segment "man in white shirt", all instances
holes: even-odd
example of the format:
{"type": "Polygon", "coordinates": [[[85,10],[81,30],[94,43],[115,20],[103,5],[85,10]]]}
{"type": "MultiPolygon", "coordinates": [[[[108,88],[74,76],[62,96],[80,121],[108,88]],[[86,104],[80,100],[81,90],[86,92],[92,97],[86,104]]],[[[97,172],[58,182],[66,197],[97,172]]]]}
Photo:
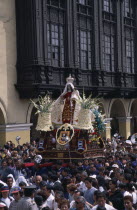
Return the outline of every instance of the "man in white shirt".
{"type": "Polygon", "coordinates": [[[55,197],[52,195],[51,190],[51,186],[47,184],[48,185],[43,186],[42,189],[43,195],[47,197],[46,201],[43,203],[42,207],[48,207],[52,210],[54,209],[54,205],[55,197]]]}
{"type": "Polygon", "coordinates": [[[13,197],[9,196],[9,190],[8,186],[4,186],[2,187],[1,188],[1,192],[2,196],[0,200],[1,201],[5,203],[8,208],[9,208],[10,204],[14,199],[13,197]]]}
{"type": "Polygon", "coordinates": [[[106,204],[106,198],[104,193],[99,192],[97,195],[96,200],[97,198],[97,205],[92,208],[91,210],[97,210],[105,208],[103,209],[107,210],[116,210],[113,206],[106,204]]]}

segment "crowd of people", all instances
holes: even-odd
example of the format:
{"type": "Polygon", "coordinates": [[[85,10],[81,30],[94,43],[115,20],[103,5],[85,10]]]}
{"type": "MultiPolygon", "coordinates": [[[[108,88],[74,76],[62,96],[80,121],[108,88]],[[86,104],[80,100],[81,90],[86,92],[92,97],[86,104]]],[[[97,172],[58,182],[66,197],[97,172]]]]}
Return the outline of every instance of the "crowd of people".
{"type": "Polygon", "coordinates": [[[101,157],[79,160],[49,160],[45,159],[40,155],[36,154],[37,143],[35,141],[21,145],[15,146],[11,141],[7,142],[4,147],[0,147],[0,210],[49,210],[97,210],[137,210],[137,165],[136,144],[132,145],[129,141],[120,140],[115,142],[108,141],[106,147],[106,153],[105,157],[101,157]]]}

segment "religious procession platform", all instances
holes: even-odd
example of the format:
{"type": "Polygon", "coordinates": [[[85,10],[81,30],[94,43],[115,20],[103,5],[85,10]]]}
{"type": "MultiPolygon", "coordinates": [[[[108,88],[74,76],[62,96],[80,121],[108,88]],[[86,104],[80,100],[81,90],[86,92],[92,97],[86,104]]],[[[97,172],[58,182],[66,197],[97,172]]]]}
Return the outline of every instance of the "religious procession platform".
{"type": "Polygon", "coordinates": [[[40,96],[37,102],[31,101],[37,110],[38,118],[36,130],[39,130],[41,133],[41,139],[40,137],[37,153],[38,154],[47,159],[79,159],[97,157],[104,157],[105,144],[102,138],[101,139],[101,134],[104,129],[104,117],[99,110],[99,102],[97,99],[93,99],[90,94],[90,96],[86,97],[85,92],[81,97],[78,90],[76,90],[73,84],[74,78],[70,75],[66,80],[66,85],[62,94],[54,101],[52,99],[49,95],[42,97],[40,96]]]}
{"type": "Polygon", "coordinates": [[[93,158],[101,157],[105,157],[105,154],[103,149],[91,149],[93,150],[88,150],[82,154],[79,153],[73,150],[73,151],[56,150],[40,151],[37,150],[36,153],[42,155],[43,158],[48,159],[82,159],[87,158],[89,159],[95,157],[93,158]]]}

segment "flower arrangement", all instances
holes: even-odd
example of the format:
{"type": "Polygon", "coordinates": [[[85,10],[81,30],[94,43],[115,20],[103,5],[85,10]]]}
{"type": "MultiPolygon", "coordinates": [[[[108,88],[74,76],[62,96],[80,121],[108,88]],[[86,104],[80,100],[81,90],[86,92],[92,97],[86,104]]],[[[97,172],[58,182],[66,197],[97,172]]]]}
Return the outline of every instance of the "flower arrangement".
{"type": "Polygon", "coordinates": [[[93,112],[95,116],[95,122],[93,126],[95,130],[99,133],[103,132],[105,129],[104,119],[104,115],[102,115],[100,111],[98,109],[94,109],[93,112]]]}
{"type": "Polygon", "coordinates": [[[79,103],[80,104],[82,109],[95,109],[98,105],[98,104],[97,100],[92,98],[92,95],[88,95],[90,96],[86,98],[86,96],[84,92],[83,90],[83,94],[81,98],[80,95],[78,99],[76,99],[77,103],[79,103]]]}
{"type": "Polygon", "coordinates": [[[31,101],[34,106],[37,110],[38,111],[34,114],[45,113],[50,113],[54,102],[48,94],[44,97],[40,96],[38,98],[38,103],[35,103],[32,99],[31,101]]]}

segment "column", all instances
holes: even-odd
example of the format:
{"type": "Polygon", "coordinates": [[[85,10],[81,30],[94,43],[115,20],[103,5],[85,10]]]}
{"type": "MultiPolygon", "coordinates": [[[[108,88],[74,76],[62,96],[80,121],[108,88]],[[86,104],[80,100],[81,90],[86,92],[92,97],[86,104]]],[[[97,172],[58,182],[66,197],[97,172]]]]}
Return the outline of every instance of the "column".
{"type": "Polygon", "coordinates": [[[107,138],[111,138],[111,122],[112,118],[106,118],[105,121],[106,125],[105,123],[106,128],[103,134],[102,133],[102,137],[105,137],[107,140],[107,138]]]}
{"type": "Polygon", "coordinates": [[[130,127],[131,123],[131,118],[133,117],[120,117],[116,118],[119,120],[119,134],[127,139],[131,134],[131,125],[130,127]]]}

